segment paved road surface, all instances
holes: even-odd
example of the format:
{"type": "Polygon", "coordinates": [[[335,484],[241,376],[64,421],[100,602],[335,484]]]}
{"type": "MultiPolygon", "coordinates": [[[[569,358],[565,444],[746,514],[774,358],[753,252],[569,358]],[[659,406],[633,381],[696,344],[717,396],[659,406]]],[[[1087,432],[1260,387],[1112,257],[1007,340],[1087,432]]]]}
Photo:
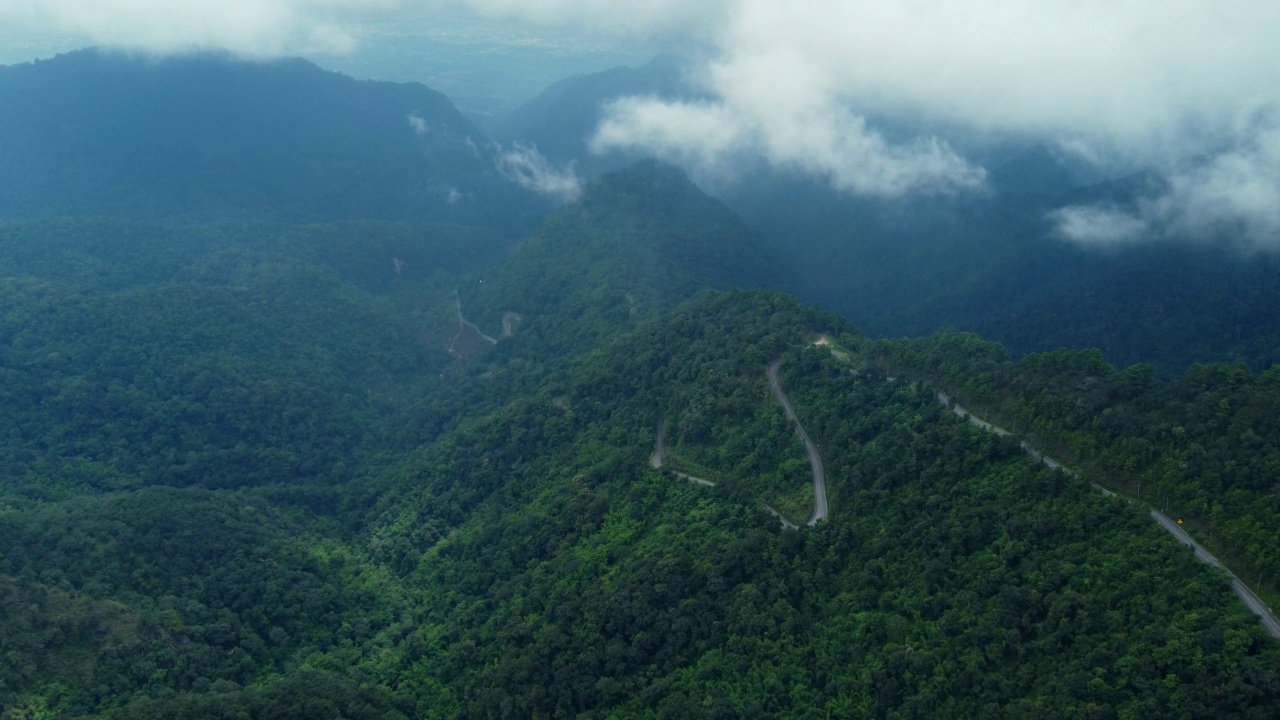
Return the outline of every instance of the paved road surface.
{"type": "MultiPolygon", "coordinates": [[[[962,418],[967,418],[970,423],[1003,437],[1012,434],[1006,430],[973,415],[959,405],[952,406],[953,413],[962,418]]],[[[1051,458],[1045,456],[1026,442],[1022,441],[1021,446],[1026,453],[1039,460],[1052,469],[1065,469],[1061,464],[1051,458]]],[[[937,395],[939,401],[945,406],[951,406],[951,398],[940,391],[937,395]]],[[[1109,492],[1104,490],[1105,495],[1109,492]]]]}
{"type": "Polygon", "coordinates": [[[778,360],[768,367],[768,378],[773,393],[782,405],[787,416],[793,423],[796,431],[803,443],[811,464],[815,499],[813,510],[806,524],[812,526],[829,515],[825,487],[825,475],[821,459],[816,447],[803,428],[779,383],[777,373],[782,360],[778,360]]]}
{"type": "Polygon", "coordinates": [[[1274,637],[1280,638],[1280,623],[1264,602],[1236,576],[1210,553],[1200,545],[1179,525],[1167,516],[1153,509],[1150,514],[1160,525],[1181,542],[1193,548],[1196,557],[1202,561],[1220,568],[1230,575],[1232,587],[1236,594],[1254,614],[1259,616],[1266,630],[1274,637]]]}
{"type": "MultiPolygon", "coordinates": [[[[664,451],[664,429],[661,425],[657,428],[656,435],[655,450],[651,457],[650,462],[651,467],[659,470],[662,466],[664,451]]],[[[674,470],[669,470],[676,476],[697,484],[714,487],[715,483],[711,481],[693,476],[674,470]]]]}
{"type": "MultiPolygon", "coordinates": [[[[1196,557],[1201,561],[1220,568],[1230,576],[1232,588],[1249,610],[1259,617],[1265,629],[1274,637],[1280,638],[1280,622],[1261,599],[1215,557],[1198,543],[1176,522],[1153,508],[1150,513],[1151,517],[1178,540],[1192,548],[1196,557]]],[[[949,397],[944,393],[938,392],[938,399],[945,406],[951,406],[953,412],[959,416],[968,418],[969,422],[982,428],[1003,436],[1009,434],[1007,431],[972,415],[958,405],[952,405],[949,397]]],[[[1024,450],[1054,469],[1063,468],[1060,464],[1042,454],[1023,441],[1022,446],[1024,450]]],[[[1113,496],[1117,494],[1094,483],[1093,487],[1106,496],[1113,496]]]]}
{"type": "Polygon", "coordinates": [[[773,507],[765,504],[765,508],[772,514],[777,517],[784,528],[795,530],[799,529],[799,526],[793,522],[789,520],[773,507]]]}
{"type": "Polygon", "coordinates": [[[659,425],[656,430],[655,450],[651,457],[650,462],[651,467],[657,469],[661,468],[664,449],[664,426],[659,425]]]}
{"type": "Polygon", "coordinates": [[[501,336],[504,338],[513,337],[515,328],[523,319],[521,315],[513,312],[508,311],[503,313],[502,322],[502,331],[501,336]]]}
{"type": "Polygon", "coordinates": [[[455,290],[455,302],[460,328],[460,332],[465,327],[469,327],[475,331],[482,339],[492,344],[497,344],[498,340],[487,335],[477,326],[465,318],[461,308],[460,299],[455,290]]]}

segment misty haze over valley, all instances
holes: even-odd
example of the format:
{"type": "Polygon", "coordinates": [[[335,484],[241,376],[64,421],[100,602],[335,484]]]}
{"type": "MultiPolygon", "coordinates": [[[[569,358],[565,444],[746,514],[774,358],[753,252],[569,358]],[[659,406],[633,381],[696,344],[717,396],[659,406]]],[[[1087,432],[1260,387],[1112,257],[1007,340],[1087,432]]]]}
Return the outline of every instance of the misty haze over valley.
{"type": "Polygon", "coordinates": [[[598,0],[228,0],[218,5],[55,0],[0,3],[0,697],[0,718],[819,717],[1275,718],[1280,701],[1280,392],[1280,8],[1268,3],[935,2],[712,0],[624,7],[598,0]]]}

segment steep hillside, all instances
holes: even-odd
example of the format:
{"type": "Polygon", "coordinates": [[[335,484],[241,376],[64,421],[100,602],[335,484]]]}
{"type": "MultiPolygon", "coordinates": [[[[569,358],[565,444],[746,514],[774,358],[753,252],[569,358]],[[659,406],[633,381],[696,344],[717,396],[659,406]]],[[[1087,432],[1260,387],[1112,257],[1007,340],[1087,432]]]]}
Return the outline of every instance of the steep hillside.
{"type": "Polygon", "coordinates": [[[1018,449],[950,417],[927,389],[856,373],[825,349],[805,349],[817,330],[839,328],[779,295],[706,296],[602,350],[577,378],[510,406],[441,455],[431,453],[411,462],[418,490],[388,505],[379,538],[413,537],[400,551],[418,562],[399,566],[407,583],[427,589],[414,650],[401,657],[420,681],[414,702],[443,716],[629,715],[970,717],[1002,707],[1016,714],[1117,715],[1262,716],[1276,707],[1266,669],[1275,648],[1217,578],[1137,513],[1029,460],[1018,449]],[[832,516],[812,531],[784,531],[742,483],[786,460],[785,429],[755,420],[771,402],[761,365],[779,351],[787,383],[831,470],[832,516]],[[647,466],[655,425],[665,416],[691,442],[722,446],[719,484],[710,488],[647,466]],[[452,504],[434,498],[482,467],[487,497],[457,534],[444,535],[452,504]]]}
{"type": "Polygon", "coordinates": [[[1274,602],[1280,595],[1280,502],[1276,494],[1276,469],[1280,467],[1280,369],[1253,374],[1243,364],[1193,365],[1182,377],[1162,381],[1149,364],[1116,369],[1096,350],[1032,353],[1013,363],[1004,348],[969,334],[945,332],[927,339],[870,342],[860,345],[868,361],[892,373],[927,379],[972,410],[1027,438],[1057,458],[1078,468],[1089,480],[1125,493],[1180,519],[1193,534],[1227,562],[1244,581],[1274,602]]]}
{"type": "Polygon", "coordinates": [[[513,250],[506,263],[462,289],[463,300],[485,327],[499,328],[502,313],[515,312],[522,317],[516,348],[534,348],[541,355],[588,349],[602,339],[656,317],[702,290],[767,286],[788,280],[789,263],[771,251],[724,205],[704,194],[678,169],[655,161],[642,161],[625,170],[602,176],[588,186],[581,200],[565,209],[513,250]]]}

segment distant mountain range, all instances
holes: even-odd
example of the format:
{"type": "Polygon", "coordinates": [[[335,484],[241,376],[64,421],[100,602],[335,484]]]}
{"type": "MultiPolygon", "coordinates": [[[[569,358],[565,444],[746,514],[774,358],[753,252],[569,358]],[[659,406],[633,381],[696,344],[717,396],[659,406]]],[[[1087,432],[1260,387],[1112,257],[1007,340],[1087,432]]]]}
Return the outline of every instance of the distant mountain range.
{"type": "MultiPolygon", "coordinates": [[[[979,332],[1021,353],[1065,347],[1100,347],[1115,364],[1150,362],[1167,374],[1178,374],[1194,362],[1243,361],[1261,370],[1280,360],[1280,264],[1274,254],[1240,251],[1225,238],[1175,240],[1100,249],[1077,246],[1057,236],[1046,214],[1061,206],[1104,202],[1122,206],[1159,191],[1158,180],[1145,174],[1106,180],[1064,153],[1035,141],[955,138],[956,147],[989,170],[986,192],[890,200],[850,197],[812,178],[758,168],[711,190],[798,267],[797,282],[781,287],[843,314],[864,330],[885,335],[919,335],[949,326],[979,332]]],[[[559,82],[498,125],[507,141],[530,143],[561,164],[571,161],[588,174],[615,167],[628,159],[622,156],[592,157],[586,145],[609,101],[628,95],[688,97],[697,92],[681,84],[680,67],[668,60],[639,68],[621,68],[559,82]]],[[[879,121],[887,135],[909,137],[914,130],[879,121]]]]}
{"type": "Polygon", "coordinates": [[[443,95],[417,84],[359,82],[300,60],[242,62],[216,55],[198,55],[161,60],[88,49],[25,65],[0,68],[0,218],[103,215],[136,219],[192,222],[255,220],[301,222],[376,218],[455,223],[503,228],[518,235],[531,228],[548,206],[501,175],[495,163],[497,149],[443,95]]]}
{"type": "MultiPolygon", "coordinates": [[[[585,145],[609,100],[628,95],[697,98],[677,59],[663,57],[641,68],[621,68],[559,81],[494,126],[494,140],[465,119],[444,96],[418,84],[358,82],[299,60],[247,63],[207,54],[164,60],[89,50],[0,71],[0,219],[102,216],[149,222],[408,222],[420,233],[452,243],[449,255],[478,269],[535,227],[554,205],[503,172],[503,147],[534,146],[554,165],[572,164],[586,178],[636,162],[635,154],[593,156],[585,145]]],[[[1016,354],[1062,347],[1099,347],[1114,364],[1150,363],[1174,376],[1196,361],[1243,361],[1260,370],[1280,359],[1280,264],[1273,253],[1240,253],[1226,239],[1155,242],[1107,249],[1084,248],[1057,237],[1046,214],[1060,206],[1101,201],[1123,205],[1159,189],[1143,174],[1099,183],[1078,162],[1043,144],[964,139],[959,146],[990,171],[987,192],[889,200],[850,197],[809,178],[781,172],[755,171],[713,191],[792,270],[761,281],[838,312],[870,333],[919,336],[947,326],[977,332],[1008,345],[1016,354]]]]}

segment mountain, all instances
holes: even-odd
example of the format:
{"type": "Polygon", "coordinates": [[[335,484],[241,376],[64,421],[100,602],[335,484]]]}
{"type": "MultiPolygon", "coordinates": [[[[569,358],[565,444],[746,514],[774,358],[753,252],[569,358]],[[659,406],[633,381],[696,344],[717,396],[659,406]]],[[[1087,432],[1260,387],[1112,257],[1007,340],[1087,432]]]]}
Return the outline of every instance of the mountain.
{"type": "Polygon", "coordinates": [[[753,233],[671,167],[646,163],[600,179],[492,269],[475,274],[386,262],[414,237],[388,231],[396,225],[174,226],[103,220],[32,221],[1,226],[0,407],[5,428],[0,466],[0,711],[9,716],[329,718],[604,716],[781,716],[970,717],[1001,708],[1032,715],[1049,706],[1066,714],[1266,717],[1278,707],[1277,646],[1230,593],[1228,579],[1161,533],[1139,508],[1094,493],[1087,479],[1049,470],[1017,445],[957,419],[938,403],[930,380],[891,380],[877,363],[897,353],[950,369],[958,350],[867,341],[839,317],[770,291],[712,290],[750,282],[774,267],[753,233]],[[830,515],[816,526],[788,530],[770,511],[801,519],[816,497],[805,450],[768,383],[772,363],[825,466],[830,515]],[[479,327],[498,327],[511,307],[523,317],[472,354],[454,351],[473,307],[479,327]],[[666,447],[661,469],[652,466],[659,433],[666,447]]]}
{"type": "Polygon", "coordinates": [[[533,227],[546,204],[499,175],[491,143],[442,95],[418,84],[359,82],[299,60],[248,62],[210,54],[161,59],[88,50],[0,70],[0,218],[17,219],[73,215],[190,222],[261,220],[300,222],[364,219],[399,219],[488,226],[519,234],[533,227]]]}
{"type": "Polygon", "coordinates": [[[1017,448],[949,416],[926,388],[855,372],[828,351],[808,344],[818,332],[841,333],[840,326],[780,295],[706,295],[633,334],[607,345],[574,377],[509,406],[447,463],[428,455],[411,466],[423,487],[389,506],[385,526],[430,527],[445,518],[437,493],[473,467],[491,494],[481,520],[452,537],[423,533],[399,551],[419,562],[400,566],[408,582],[430,588],[409,673],[423,679],[416,702],[446,715],[700,715],[787,717],[829,712],[841,716],[971,717],[987,706],[1035,713],[1038,707],[1140,714],[1179,707],[1192,716],[1265,714],[1276,702],[1236,684],[1213,696],[1214,673],[1252,683],[1271,651],[1254,622],[1222,599],[1226,585],[1137,513],[1027,459],[1017,448]],[[761,506],[757,487],[785,495],[791,482],[809,490],[788,466],[803,459],[783,415],[768,392],[763,363],[781,357],[783,382],[833,471],[828,481],[833,515],[813,530],[787,531],[761,506]],[[658,424],[665,422],[681,457],[714,472],[710,487],[648,466],[658,424]],[[1205,652],[1206,673],[1183,668],[1162,653],[1184,632],[1192,653],[1205,652]],[[1243,644],[1239,631],[1256,633],[1248,651],[1229,660],[1213,639],[1219,630],[1243,644]],[[1137,588],[1163,577],[1150,594],[1137,588]],[[504,486],[490,472],[518,479],[504,486]]]}
{"type": "Polygon", "coordinates": [[[885,336],[924,335],[945,327],[971,331],[1001,342],[1018,354],[1059,349],[1099,347],[1114,364],[1151,363],[1165,376],[1178,376],[1196,362],[1244,362],[1261,371],[1279,360],[1280,326],[1270,309],[1280,303],[1280,288],[1273,282],[1278,262],[1275,253],[1244,251],[1226,239],[1171,240],[1108,248],[1083,247],[1058,238],[1046,214],[1062,205],[1136,197],[1148,185],[1141,177],[1076,190],[1049,200],[1040,194],[914,198],[889,201],[845,197],[815,181],[795,178],[786,181],[764,180],[725,200],[773,246],[788,248],[807,282],[787,289],[842,314],[868,331],[885,336]]]}
{"type": "MultiPolygon", "coordinates": [[[[895,199],[850,197],[817,180],[784,171],[750,171],[712,191],[797,268],[796,283],[774,285],[838,312],[868,332],[889,336],[924,335],[946,327],[976,332],[1005,344],[1018,354],[1067,348],[1099,347],[1116,364],[1151,363],[1165,376],[1177,376],[1195,362],[1244,362],[1261,371],[1280,359],[1280,319],[1271,309],[1280,304],[1280,285],[1275,284],[1275,254],[1243,251],[1228,237],[1175,239],[1106,249],[1083,247],[1058,237],[1049,213],[1061,207],[1100,203],[1126,208],[1161,193],[1160,181],[1151,172],[1107,180],[1061,151],[1019,138],[947,137],[965,155],[988,170],[987,188],[981,192],[895,199]]],[[[620,68],[559,82],[511,116],[502,128],[506,138],[536,145],[559,163],[574,162],[589,175],[617,159],[593,157],[584,145],[601,118],[601,106],[626,95],[687,96],[672,65],[620,68]]],[[[890,137],[904,140],[937,131],[873,116],[872,127],[890,137]]]]}
{"type": "Polygon", "coordinates": [[[493,125],[493,136],[505,143],[517,143],[534,146],[547,158],[558,163],[575,162],[579,170],[591,175],[620,168],[637,159],[636,155],[615,151],[605,156],[595,156],[589,151],[588,143],[604,114],[604,106],[611,101],[625,96],[692,97],[696,93],[685,84],[683,63],[678,57],[663,55],[638,68],[618,67],[599,72],[567,78],[552,84],[536,97],[513,110],[493,125]]]}
{"type": "Polygon", "coordinates": [[[552,218],[541,229],[513,249],[508,260],[462,291],[483,326],[498,327],[503,313],[514,312],[521,316],[518,346],[540,341],[539,354],[588,349],[604,338],[653,319],[702,290],[762,287],[786,281],[790,270],[785,259],[769,249],[733,212],[695,187],[680,169],[654,161],[642,161],[620,172],[604,174],[588,185],[581,200],[552,218]]]}

